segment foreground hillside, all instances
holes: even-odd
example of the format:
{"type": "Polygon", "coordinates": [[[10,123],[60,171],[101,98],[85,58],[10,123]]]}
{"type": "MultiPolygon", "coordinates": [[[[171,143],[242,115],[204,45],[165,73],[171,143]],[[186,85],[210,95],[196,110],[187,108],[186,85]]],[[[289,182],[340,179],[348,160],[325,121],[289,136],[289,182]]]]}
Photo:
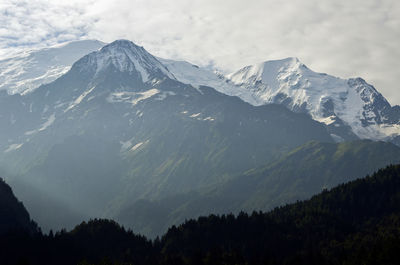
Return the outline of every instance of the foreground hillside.
{"type": "Polygon", "coordinates": [[[37,231],[37,227],[35,223],[31,221],[29,214],[23,205],[14,195],[11,188],[0,177],[0,236],[10,231],[19,231],[23,230],[29,233],[34,233],[37,231]]]}
{"type": "Polygon", "coordinates": [[[251,215],[241,214],[235,218],[231,216],[200,218],[196,221],[189,221],[179,227],[170,229],[163,239],[163,251],[183,260],[189,259],[199,255],[205,259],[210,258],[224,260],[234,257],[238,260],[252,264],[397,264],[400,260],[400,166],[391,166],[369,177],[338,186],[330,191],[325,191],[310,200],[278,208],[268,213],[255,213],[251,215]]]}
{"type": "Polygon", "coordinates": [[[1,237],[2,249],[0,254],[4,264],[193,264],[400,264],[400,165],[380,170],[373,175],[341,185],[329,191],[325,191],[309,200],[278,208],[268,213],[255,212],[251,215],[244,214],[202,217],[197,220],[190,220],[177,227],[173,226],[163,237],[152,242],[143,237],[137,236],[121,227],[113,221],[96,220],[81,224],[69,232],[62,231],[48,236],[10,235],[1,237]]]}

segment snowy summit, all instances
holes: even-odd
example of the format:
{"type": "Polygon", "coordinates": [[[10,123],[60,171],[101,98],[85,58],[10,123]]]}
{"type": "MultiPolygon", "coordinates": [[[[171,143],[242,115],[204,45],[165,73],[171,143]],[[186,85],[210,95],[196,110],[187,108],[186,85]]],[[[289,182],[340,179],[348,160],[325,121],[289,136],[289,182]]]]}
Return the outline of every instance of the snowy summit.
{"type": "Polygon", "coordinates": [[[287,58],[282,60],[269,61],[254,65],[245,67],[227,77],[232,83],[252,93],[255,101],[248,102],[255,105],[274,103],[281,104],[296,112],[304,112],[310,114],[312,118],[329,126],[350,126],[354,134],[361,138],[384,139],[399,134],[399,118],[386,99],[373,87],[360,78],[342,79],[322,73],[317,73],[311,70],[296,58],[287,58]]]}
{"type": "Polygon", "coordinates": [[[127,40],[117,40],[105,46],[99,51],[94,52],[81,59],[85,66],[95,70],[97,75],[98,74],[108,70],[108,67],[112,66],[116,68],[116,70],[123,72],[130,72],[135,71],[139,73],[143,83],[149,81],[150,77],[155,75],[162,76],[166,76],[169,78],[174,79],[174,77],[163,64],[162,64],[142,47],[136,45],[132,42],[127,40]]]}

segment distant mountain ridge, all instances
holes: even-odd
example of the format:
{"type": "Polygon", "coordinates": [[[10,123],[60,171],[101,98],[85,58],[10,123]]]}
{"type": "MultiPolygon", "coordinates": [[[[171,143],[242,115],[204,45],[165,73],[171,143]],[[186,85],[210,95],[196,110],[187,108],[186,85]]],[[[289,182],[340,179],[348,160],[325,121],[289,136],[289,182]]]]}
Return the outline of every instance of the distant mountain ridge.
{"type": "Polygon", "coordinates": [[[255,106],[274,103],[283,105],[295,112],[308,113],[313,119],[326,125],[332,136],[338,142],[347,140],[366,139],[392,141],[396,143],[396,137],[400,135],[400,107],[391,105],[374,87],[361,78],[351,78],[347,80],[321,73],[317,73],[311,70],[297,59],[292,57],[280,60],[268,61],[259,64],[248,66],[225,76],[196,66],[186,62],[160,59],[181,82],[197,86],[209,86],[224,94],[236,96],[255,106]]]}

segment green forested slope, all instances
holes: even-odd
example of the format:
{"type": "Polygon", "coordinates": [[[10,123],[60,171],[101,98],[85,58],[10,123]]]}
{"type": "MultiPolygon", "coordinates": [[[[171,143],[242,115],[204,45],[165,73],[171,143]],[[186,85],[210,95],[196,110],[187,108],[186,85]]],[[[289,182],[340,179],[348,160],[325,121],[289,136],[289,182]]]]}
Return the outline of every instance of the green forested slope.
{"type": "Polygon", "coordinates": [[[117,217],[118,221],[149,236],[155,236],[164,233],[169,226],[180,223],[187,219],[193,218],[203,215],[227,213],[231,212],[238,213],[242,211],[250,212],[254,210],[267,211],[275,207],[300,200],[307,199],[323,190],[367,175],[400,159],[400,148],[389,143],[364,140],[360,141],[337,143],[330,143],[310,142],[295,149],[274,163],[269,163],[263,167],[258,167],[241,174],[226,176],[227,181],[219,185],[212,185],[207,188],[177,195],[165,197],[159,200],[141,200],[133,203],[127,207],[122,209],[117,217]]]}

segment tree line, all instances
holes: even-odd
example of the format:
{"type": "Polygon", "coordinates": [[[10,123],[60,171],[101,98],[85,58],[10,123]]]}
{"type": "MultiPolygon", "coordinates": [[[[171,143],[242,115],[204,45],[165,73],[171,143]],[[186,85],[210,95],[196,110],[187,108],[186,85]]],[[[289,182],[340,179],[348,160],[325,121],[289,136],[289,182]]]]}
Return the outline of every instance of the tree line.
{"type": "Polygon", "coordinates": [[[10,231],[0,236],[0,264],[78,264],[82,265],[113,264],[205,264],[359,264],[400,264],[400,165],[392,165],[369,176],[339,186],[330,190],[326,190],[308,200],[280,207],[268,212],[241,213],[237,215],[212,215],[194,220],[188,220],[178,226],[173,226],[160,238],[150,240],[143,236],[137,235],[111,220],[97,219],[82,223],[69,232],[63,230],[45,235],[39,231],[10,231]]]}

